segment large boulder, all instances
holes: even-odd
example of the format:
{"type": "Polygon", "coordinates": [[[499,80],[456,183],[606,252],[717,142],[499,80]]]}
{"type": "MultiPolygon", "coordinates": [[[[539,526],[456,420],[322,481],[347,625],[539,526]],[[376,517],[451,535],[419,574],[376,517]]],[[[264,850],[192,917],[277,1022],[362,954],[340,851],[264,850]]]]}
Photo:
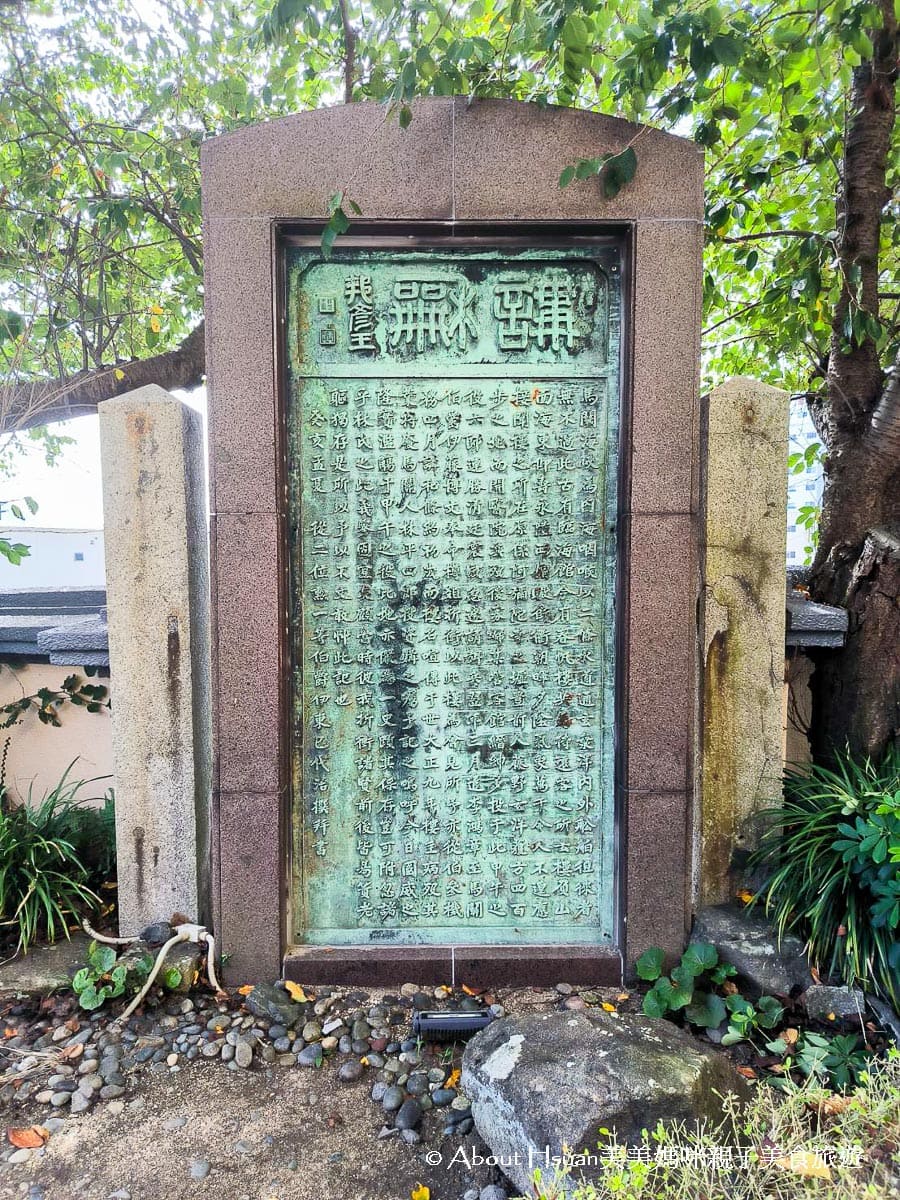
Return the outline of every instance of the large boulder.
{"type": "Polygon", "coordinates": [[[576,1161],[575,1175],[595,1176],[601,1127],[611,1130],[622,1145],[639,1143],[642,1129],[653,1129],[658,1122],[721,1118],[721,1101],[717,1093],[745,1093],[746,1085],[725,1056],[702,1049],[691,1036],[668,1022],[644,1017],[580,1011],[531,1014],[497,1020],[470,1040],[463,1058],[461,1086],[471,1101],[475,1127],[516,1187],[530,1195],[535,1168],[541,1168],[546,1179],[565,1146],[576,1155],[586,1151],[595,1161],[576,1161]]]}
{"type": "Polygon", "coordinates": [[[690,941],[715,945],[721,961],[732,964],[753,993],[785,995],[798,994],[813,983],[802,940],[789,934],[779,940],[776,931],[762,915],[733,904],[702,907],[696,915],[690,941]]]}

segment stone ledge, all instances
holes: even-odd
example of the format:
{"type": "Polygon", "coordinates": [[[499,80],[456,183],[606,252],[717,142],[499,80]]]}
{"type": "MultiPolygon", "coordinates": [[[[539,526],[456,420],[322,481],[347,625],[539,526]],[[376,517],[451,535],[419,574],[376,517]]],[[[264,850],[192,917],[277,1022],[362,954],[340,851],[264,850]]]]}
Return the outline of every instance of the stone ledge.
{"type": "MultiPolygon", "coordinates": [[[[458,946],[454,948],[456,982],[478,987],[552,986],[561,981],[600,986],[620,985],[622,977],[621,957],[614,947],[586,945],[546,946],[499,945],[495,946],[458,946]]],[[[391,985],[413,980],[421,984],[450,984],[453,973],[450,946],[368,946],[330,947],[302,945],[290,948],[284,958],[283,975],[285,979],[314,984],[391,985]]]]}

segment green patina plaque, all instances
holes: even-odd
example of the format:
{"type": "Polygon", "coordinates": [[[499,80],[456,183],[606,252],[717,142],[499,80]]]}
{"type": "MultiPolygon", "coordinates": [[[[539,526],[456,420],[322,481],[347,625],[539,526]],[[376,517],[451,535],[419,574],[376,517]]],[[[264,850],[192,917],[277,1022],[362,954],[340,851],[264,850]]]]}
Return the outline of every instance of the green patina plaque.
{"type": "Polygon", "coordinates": [[[296,941],[323,944],[423,943],[610,943],[614,933],[614,648],[621,299],[619,252],[608,240],[539,246],[345,244],[326,263],[312,245],[285,247],[288,486],[291,527],[294,827],[293,932],[296,941]]]}

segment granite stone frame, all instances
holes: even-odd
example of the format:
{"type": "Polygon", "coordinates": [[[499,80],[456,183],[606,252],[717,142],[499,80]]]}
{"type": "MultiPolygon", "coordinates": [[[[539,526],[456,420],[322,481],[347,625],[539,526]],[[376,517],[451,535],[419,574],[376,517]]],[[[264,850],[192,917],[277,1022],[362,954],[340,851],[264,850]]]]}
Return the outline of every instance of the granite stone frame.
{"type": "Polygon", "coordinates": [[[410,128],[402,131],[381,105],[359,104],[300,114],[210,140],[201,148],[209,400],[213,633],[213,915],[230,979],[245,982],[288,974],[311,980],[448,979],[451,954],[437,946],[332,952],[287,945],[290,822],[288,609],[284,454],[277,304],[279,237],[292,223],[321,220],[328,196],[342,189],[360,205],[366,222],[429,223],[451,230],[469,223],[509,230],[544,224],[626,234],[631,266],[626,328],[631,334],[624,374],[618,654],[620,907],[620,952],[582,947],[456,947],[457,978],[490,982],[611,981],[649,944],[680,953],[690,919],[697,693],[698,504],[700,463],[699,368],[703,195],[703,154],[692,142],[597,114],[503,101],[417,100],[410,128]],[[596,179],[558,188],[560,170],[580,158],[621,150],[636,138],[639,166],[634,181],[612,201],[603,200],[596,179]]]}

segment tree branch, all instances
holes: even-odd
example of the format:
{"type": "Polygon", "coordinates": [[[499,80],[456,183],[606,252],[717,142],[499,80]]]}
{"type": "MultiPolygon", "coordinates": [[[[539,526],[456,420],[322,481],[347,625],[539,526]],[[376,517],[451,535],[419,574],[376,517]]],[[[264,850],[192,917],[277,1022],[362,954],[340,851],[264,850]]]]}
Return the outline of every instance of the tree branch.
{"type": "Polygon", "coordinates": [[[30,381],[0,387],[0,432],[6,433],[96,412],[98,405],[106,400],[151,383],[170,390],[177,388],[190,389],[203,382],[205,346],[204,327],[202,321],[176,349],[145,359],[134,359],[93,370],[83,371],[67,378],[30,381]]]}
{"type": "Polygon", "coordinates": [[[722,243],[733,244],[770,238],[792,237],[799,238],[814,238],[822,240],[827,240],[823,234],[805,230],[772,230],[736,236],[731,236],[719,239],[722,243]]]}

